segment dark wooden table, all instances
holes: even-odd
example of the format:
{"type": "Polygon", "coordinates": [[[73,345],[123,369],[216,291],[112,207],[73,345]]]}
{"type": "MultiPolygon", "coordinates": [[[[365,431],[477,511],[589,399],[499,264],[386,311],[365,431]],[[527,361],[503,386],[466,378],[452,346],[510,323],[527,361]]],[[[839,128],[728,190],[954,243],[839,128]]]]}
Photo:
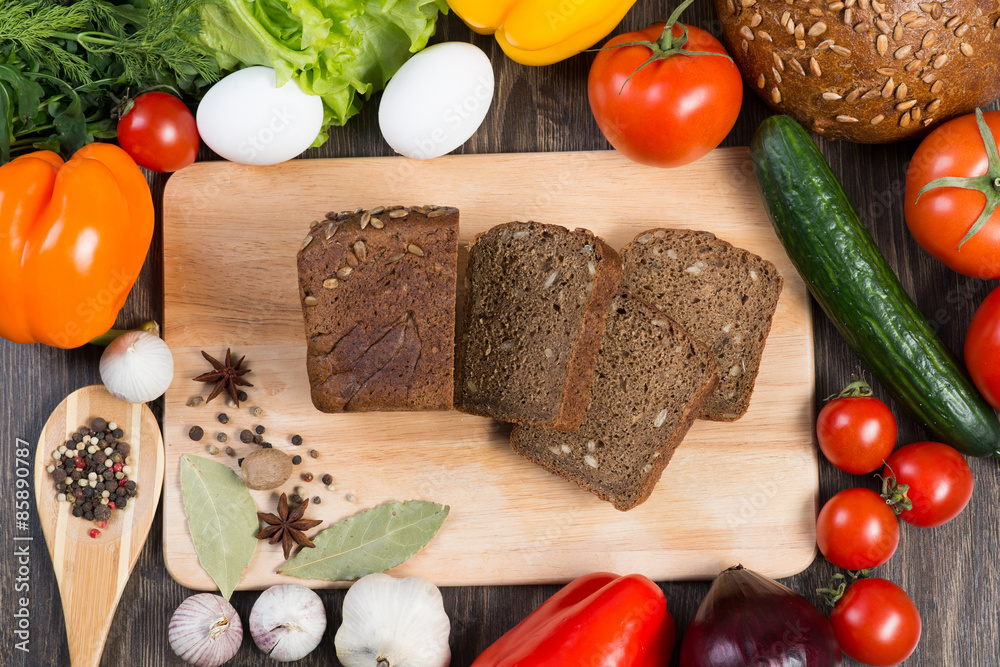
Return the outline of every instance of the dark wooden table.
{"type": "MultiPolygon", "coordinates": [[[[903,524],[899,551],[878,573],[907,589],[921,612],[924,632],[919,647],[906,664],[925,667],[982,667],[1000,665],[1000,492],[996,460],[972,460],[977,486],[969,508],[949,525],[924,531],[903,524]]],[[[870,146],[823,142],[820,146],[902,282],[952,350],[960,351],[971,315],[995,284],[958,276],[929,257],[912,240],[903,221],[902,198],[905,168],[917,144],[870,146]]],[[[471,40],[490,54],[498,78],[494,105],[482,128],[460,151],[476,153],[595,150],[608,148],[590,113],[585,88],[591,53],[547,68],[528,68],[509,61],[491,39],[473,34],[454,16],[442,20],[436,41],[471,40]]],[[[17,527],[11,490],[0,504],[0,574],[4,636],[0,665],[69,665],[69,661],[58,591],[37,517],[32,506],[28,590],[15,590],[18,574],[14,536],[27,534],[17,527]],[[30,598],[30,652],[14,650],[15,598],[30,598]]],[[[90,347],[66,351],[36,345],[20,346],[0,340],[0,457],[6,489],[12,488],[15,472],[15,441],[19,437],[34,446],[45,419],[67,393],[97,381],[100,350],[90,347]]],[[[181,664],[169,648],[165,632],[170,614],[190,592],[174,582],[164,569],[160,513],[120,603],[103,656],[102,665],[141,666],[181,664]]],[[[481,651],[558,589],[552,586],[444,588],[445,606],[452,620],[453,666],[466,667],[481,651]]],[[[859,362],[817,307],[814,311],[817,397],[827,396],[843,386],[859,362]]],[[[393,154],[379,136],[375,99],[347,127],[333,130],[328,144],[304,157],[376,156],[393,154]]],[[[147,319],[162,317],[162,251],[158,233],[140,279],[120,316],[120,325],[134,326],[147,319]]],[[[681,634],[710,586],[709,582],[662,583],[681,634]]],[[[301,665],[335,665],[333,635],[339,625],[343,591],[320,591],[329,613],[329,629],[321,646],[301,665]]],[[[768,110],[748,89],[741,117],[724,145],[746,145],[768,110]]],[[[850,486],[876,487],[876,479],[845,474],[820,460],[821,501],[850,486]]],[[[835,568],[819,557],[806,571],[782,582],[817,602],[814,590],[827,582],[835,568]]],[[[667,16],[668,5],[640,0],[619,29],[634,29],[667,16]]],[[[710,1],[699,0],[686,14],[687,21],[719,34],[710,1]]],[[[269,664],[247,635],[239,655],[229,664],[243,666],[269,664]]],[[[925,439],[925,433],[894,405],[900,428],[899,444],[925,439]]],[[[245,622],[257,593],[236,593],[232,600],[245,622]]],[[[159,203],[166,177],[152,176],[154,199],[159,203]]],[[[720,182],[720,197],[729,185],[720,182]]]]}

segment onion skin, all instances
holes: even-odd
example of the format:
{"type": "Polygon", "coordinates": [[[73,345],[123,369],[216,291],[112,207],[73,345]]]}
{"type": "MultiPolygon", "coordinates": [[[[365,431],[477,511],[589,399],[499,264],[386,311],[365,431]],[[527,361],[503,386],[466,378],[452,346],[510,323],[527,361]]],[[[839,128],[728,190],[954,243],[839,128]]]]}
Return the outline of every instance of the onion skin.
{"type": "Polygon", "coordinates": [[[699,607],[683,639],[680,666],[685,667],[838,667],[842,664],[841,651],[830,623],[808,600],[771,579],[737,566],[721,573],[699,607]]]}
{"type": "Polygon", "coordinates": [[[242,641],[243,633],[242,623],[235,608],[221,596],[207,593],[192,595],[184,600],[171,617],[168,627],[168,640],[173,651],[186,662],[197,667],[217,667],[229,661],[237,652],[242,641]]]}

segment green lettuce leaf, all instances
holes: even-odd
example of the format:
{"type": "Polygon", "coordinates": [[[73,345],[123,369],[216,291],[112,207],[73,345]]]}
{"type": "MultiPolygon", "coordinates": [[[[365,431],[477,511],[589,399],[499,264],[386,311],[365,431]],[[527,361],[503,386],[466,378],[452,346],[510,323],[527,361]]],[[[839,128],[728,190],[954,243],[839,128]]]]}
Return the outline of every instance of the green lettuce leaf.
{"type": "MultiPolygon", "coordinates": [[[[446,0],[216,0],[201,7],[201,32],[198,39],[200,50],[215,58],[224,71],[257,64],[274,67],[279,86],[292,79],[307,93],[321,97],[324,103],[324,125],[342,125],[360,110],[362,102],[381,89],[411,55],[424,48],[434,32],[439,12],[448,13],[446,0]]],[[[322,131],[314,145],[320,145],[328,137],[322,131]]]]}

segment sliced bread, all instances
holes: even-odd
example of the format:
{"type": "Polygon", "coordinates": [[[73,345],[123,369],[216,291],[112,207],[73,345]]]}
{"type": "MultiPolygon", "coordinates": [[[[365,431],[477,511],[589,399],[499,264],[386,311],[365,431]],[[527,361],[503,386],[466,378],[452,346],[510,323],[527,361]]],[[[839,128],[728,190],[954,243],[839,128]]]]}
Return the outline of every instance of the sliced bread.
{"type": "Polygon", "coordinates": [[[322,412],[421,410],[449,410],[453,406],[455,309],[459,212],[453,207],[392,206],[330,214],[310,229],[297,256],[299,283],[307,346],[306,360],[313,404],[322,412]]]}
{"type": "Polygon", "coordinates": [[[558,225],[516,222],[499,225],[478,236],[469,249],[463,331],[456,346],[455,407],[461,411],[511,422],[568,430],[576,430],[583,421],[593,377],[593,371],[609,306],[622,273],[620,256],[602,240],[586,230],[571,231],[558,225]]]}
{"type": "Polygon", "coordinates": [[[718,382],[714,357],[707,347],[689,335],[680,325],[647,303],[619,291],[610,310],[594,375],[594,383],[584,421],[577,433],[567,433],[535,427],[516,426],[511,433],[511,448],[517,453],[603,499],[624,512],[647,500],[674,452],[718,382]]]}
{"type": "Polygon", "coordinates": [[[715,421],[734,421],[748,410],[762,354],[782,287],[782,278],[772,263],[749,251],[736,247],[708,232],[673,229],[654,229],[638,235],[622,252],[624,268],[621,288],[652,304],[675,319],[693,336],[706,344],[715,356],[719,369],[720,381],[701,416],[715,421]]]}

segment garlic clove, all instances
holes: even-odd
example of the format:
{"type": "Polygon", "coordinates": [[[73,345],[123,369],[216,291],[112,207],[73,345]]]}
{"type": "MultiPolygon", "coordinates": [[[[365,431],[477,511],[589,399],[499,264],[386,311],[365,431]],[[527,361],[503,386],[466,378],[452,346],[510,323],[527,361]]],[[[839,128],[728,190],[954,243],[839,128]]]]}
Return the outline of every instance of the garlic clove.
{"type": "Polygon", "coordinates": [[[168,640],[172,649],[180,658],[196,667],[218,667],[232,658],[237,652],[242,641],[243,629],[239,616],[234,607],[221,596],[205,593],[191,596],[184,600],[171,617],[168,627],[168,640]]]}
{"type": "Polygon", "coordinates": [[[110,343],[102,355],[100,363],[100,374],[103,382],[110,393],[121,400],[134,404],[149,402],[163,395],[173,380],[174,363],[171,351],[163,340],[145,331],[131,331],[122,335],[110,343]]]}
{"type": "Polygon", "coordinates": [[[448,667],[451,656],[448,640],[450,633],[450,621],[444,610],[442,594],[432,582],[420,577],[397,578],[379,573],[365,576],[354,583],[345,596],[343,611],[343,623],[336,635],[335,642],[338,658],[345,667],[448,667]]]}
{"type": "Polygon", "coordinates": [[[258,648],[279,663],[300,660],[314,650],[321,641],[327,625],[326,613],[321,598],[309,588],[296,584],[275,585],[264,591],[255,603],[249,618],[250,632],[258,648]]]}

